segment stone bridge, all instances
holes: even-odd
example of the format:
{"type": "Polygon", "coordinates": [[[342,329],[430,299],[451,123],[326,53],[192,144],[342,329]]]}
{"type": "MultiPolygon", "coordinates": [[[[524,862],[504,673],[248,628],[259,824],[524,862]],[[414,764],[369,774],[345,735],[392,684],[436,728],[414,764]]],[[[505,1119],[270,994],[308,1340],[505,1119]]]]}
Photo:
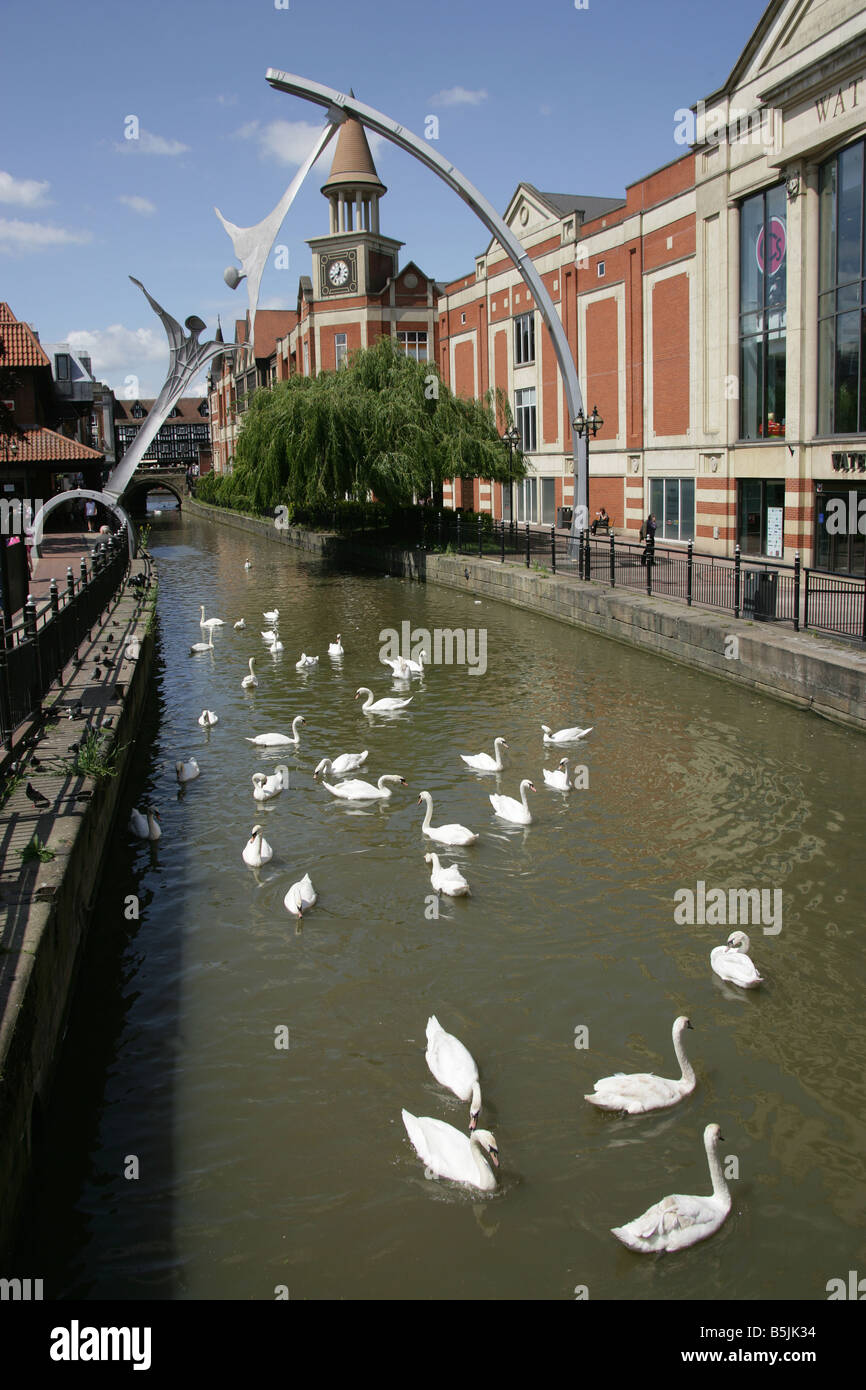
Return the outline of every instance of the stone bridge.
{"type": "Polygon", "coordinates": [[[136,470],[120,499],[121,504],[133,515],[145,511],[147,494],[158,488],[165,488],[176,496],[180,508],[183,504],[183,498],[190,495],[187,483],[186,469],[182,467],[164,467],[139,465],[136,470]]]}

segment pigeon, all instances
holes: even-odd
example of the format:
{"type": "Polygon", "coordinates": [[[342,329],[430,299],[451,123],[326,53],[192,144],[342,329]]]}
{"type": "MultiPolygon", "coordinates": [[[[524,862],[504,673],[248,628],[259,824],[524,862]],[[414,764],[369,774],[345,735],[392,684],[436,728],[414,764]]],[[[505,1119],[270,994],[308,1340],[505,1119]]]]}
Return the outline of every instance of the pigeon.
{"type": "Polygon", "coordinates": [[[48,799],[43,794],[33,787],[31,782],[27,781],[25,789],[25,793],[29,800],[37,807],[47,807],[50,803],[48,799]]]}

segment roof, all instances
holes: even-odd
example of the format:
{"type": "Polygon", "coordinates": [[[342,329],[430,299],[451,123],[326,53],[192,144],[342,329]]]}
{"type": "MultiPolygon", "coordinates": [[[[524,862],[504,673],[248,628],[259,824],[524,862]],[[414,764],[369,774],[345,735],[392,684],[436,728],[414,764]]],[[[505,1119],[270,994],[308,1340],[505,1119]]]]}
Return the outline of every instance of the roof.
{"type": "Polygon", "coordinates": [[[267,359],[275,352],[277,339],[284,337],[291,332],[298,320],[297,310],[264,310],[260,309],[256,311],[254,352],[257,359],[267,359]]]}
{"type": "MultiPolygon", "coordinates": [[[[117,400],[115,407],[115,422],[122,423],[141,424],[150,412],[157,398],[139,398],[135,400],[117,400]],[[132,409],[137,403],[145,410],[145,415],[138,419],[132,413],[132,409]]],[[[207,401],[207,396],[180,398],[174,408],[180,412],[177,416],[170,415],[164,425],[187,423],[201,424],[209,418],[200,414],[199,406],[207,401]]]]}
{"type": "Polygon", "coordinates": [[[381,194],[387,191],[378,176],[362,124],[357,118],[347,117],[340,128],[330,175],[321,191],[326,195],[342,186],[366,186],[373,188],[381,194]]]}
{"type": "Polygon", "coordinates": [[[0,337],[5,349],[0,359],[5,368],[42,367],[51,367],[50,360],[42,348],[35,333],[27,324],[19,322],[6,302],[0,302],[0,337]]]}
{"type": "Polygon", "coordinates": [[[545,202],[556,213],[561,216],[578,211],[582,213],[583,220],[589,221],[624,205],[625,199],[551,192],[544,192],[527,182],[522,185],[545,202]]]}
{"type": "Polygon", "coordinates": [[[64,461],[94,463],[105,459],[104,453],[84,445],[75,440],[44,427],[24,426],[24,438],[16,440],[18,448],[8,462],[17,464],[27,463],[64,461]]]}

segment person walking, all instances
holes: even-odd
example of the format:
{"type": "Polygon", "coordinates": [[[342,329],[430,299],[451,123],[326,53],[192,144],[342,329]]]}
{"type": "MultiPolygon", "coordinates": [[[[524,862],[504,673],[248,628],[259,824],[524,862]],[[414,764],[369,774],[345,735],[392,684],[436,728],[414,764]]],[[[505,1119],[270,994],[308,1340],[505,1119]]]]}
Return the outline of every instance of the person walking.
{"type": "Polygon", "coordinates": [[[641,527],[641,538],[644,539],[645,545],[644,551],[641,557],[641,565],[653,564],[654,546],[654,542],[656,530],[656,521],[653,513],[649,515],[641,527]]]}

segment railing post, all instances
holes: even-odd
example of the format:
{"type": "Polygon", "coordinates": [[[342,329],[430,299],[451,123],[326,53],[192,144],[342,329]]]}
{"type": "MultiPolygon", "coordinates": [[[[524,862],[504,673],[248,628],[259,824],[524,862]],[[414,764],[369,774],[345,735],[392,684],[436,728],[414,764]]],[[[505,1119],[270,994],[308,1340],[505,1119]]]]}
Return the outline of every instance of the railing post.
{"type": "Polygon", "coordinates": [[[610,545],[610,577],[611,587],[615,588],[615,539],[612,529],[609,536],[610,545]]]}
{"type": "MultiPolygon", "coordinates": [[[[810,571],[808,567],[805,567],[804,600],[804,611],[803,626],[804,630],[808,630],[809,622],[809,585],[810,571]]],[[[864,608],[866,608],[866,601],[864,601],[864,608]]]]}
{"type": "Polygon", "coordinates": [[[482,518],[479,513],[478,522],[478,550],[479,558],[483,558],[483,547],[482,524],[482,518]]]}
{"type": "Polygon", "coordinates": [[[8,677],[7,648],[7,634],[4,615],[0,611],[0,726],[3,732],[3,744],[7,750],[11,750],[12,744],[12,719],[11,696],[8,677]]]}
{"type": "Polygon", "coordinates": [[[692,606],[693,578],[693,541],[689,539],[687,549],[687,605],[692,606]]]}
{"type": "Polygon", "coordinates": [[[81,587],[84,587],[88,581],[88,575],[86,559],[83,555],[80,562],[80,579],[81,587]]]}
{"type": "Polygon", "coordinates": [[[56,578],[52,578],[50,581],[49,591],[51,612],[53,617],[59,613],[59,597],[56,578]]]}
{"type": "Polygon", "coordinates": [[[551,556],[552,572],[556,574],[556,530],[555,525],[551,525],[551,556]]]}
{"type": "Polygon", "coordinates": [[[421,550],[426,551],[426,512],[422,508],[421,515],[421,550]]]}
{"type": "Polygon", "coordinates": [[[25,637],[27,640],[36,638],[36,623],[37,619],[35,603],[32,595],[28,594],[23,611],[23,622],[25,637]]]}
{"type": "Polygon", "coordinates": [[[734,600],[734,616],[736,620],[740,617],[741,581],[741,557],[740,546],[737,544],[735,548],[735,577],[734,600]]]}
{"type": "Polygon", "coordinates": [[[443,549],[443,514],[440,510],[438,518],[438,547],[440,551],[443,549]]]}
{"type": "Polygon", "coordinates": [[[591,559],[590,536],[590,532],[587,528],[583,533],[584,541],[584,578],[586,582],[590,582],[591,578],[591,559]]]}
{"type": "MultiPolygon", "coordinates": [[[[800,627],[800,589],[801,561],[800,552],[796,550],[794,558],[794,631],[799,633],[800,627]]],[[[866,625],[866,600],[864,600],[864,625],[866,625]]],[[[866,595],[866,585],[864,585],[864,595],[866,595]]]]}
{"type": "Polygon", "coordinates": [[[461,514],[458,510],[456,514],[456,550],[458,555],[462,553],[461,514]]]}
{"type": "Polygon", "coordinates": [[[505,556],[506,527],[504,518],[500,520],[501,534],[501,563],[504,564],[505,556]]]}
{"type": "Polygon", "coordinates": [[[525,522],[526,556],[525,564],[528,569],[530,566],[531,541],[530,524],[527,520],[526,524],[525,522]]]}
{"type": "Polygon", "coordinates": [[[75,590],[75,582],[73,574],[72,567],[68,565],[67,570],[67,591],[68,601],[71,601],[74,596],[75,590]]]}

